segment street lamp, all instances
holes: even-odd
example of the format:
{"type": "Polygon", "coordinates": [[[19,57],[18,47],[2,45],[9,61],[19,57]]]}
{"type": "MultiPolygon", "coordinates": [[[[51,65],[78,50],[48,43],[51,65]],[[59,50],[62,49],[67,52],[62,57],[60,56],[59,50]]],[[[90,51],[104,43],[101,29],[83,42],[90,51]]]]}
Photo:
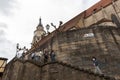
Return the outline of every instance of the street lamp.
{"type": "Polygon", "coordinates": [[[61,21],[59,21],[59,27],[64,23],[61,21]]]}
{"type": "Polygon", "coordinates": [[[55,29],[56,30],[57,29],[55,25],[52,23],[51,22],[51,27],[52,25],[55,29]]]}
{"type": "Polygon", "coordinates": [[[29,50],[25,46],[22,48],[19,47],[19,43],[17,43],[17,45],[16,45],[16,57],[20,57],[19,51],[23,51],[23,53],[22,53],[23,55],[29,50]],[[24,54],[23,54],[24,53],[24,54]]]}
{"type": "MultiPolygon", "coordinates": [[[[63,22],[61,21],[59,21],[59,27],[62,26],[63,22]]],[[[52,22],[51,25],[52,26],[56,29],[54,30],[58,29],[56,27],[56,24],[55,26],[52,22]]]]}
{"type": "Polygon", "coordinates": [[[17,43],[16,48],[19,49],[19,43],[17,43]]]}
{"type": "Polygon", "coordinates": [[[20,48],[19,47],[19,43],[17,43],[16,46],[16,56],[17,58],[17,53],[18,53],[20,48]]]}
{"type": "Polygon", "coordinates": [[[48,23],[46,26],[47,33],[49,33],[49,29],[50,27],[48,23]]]}

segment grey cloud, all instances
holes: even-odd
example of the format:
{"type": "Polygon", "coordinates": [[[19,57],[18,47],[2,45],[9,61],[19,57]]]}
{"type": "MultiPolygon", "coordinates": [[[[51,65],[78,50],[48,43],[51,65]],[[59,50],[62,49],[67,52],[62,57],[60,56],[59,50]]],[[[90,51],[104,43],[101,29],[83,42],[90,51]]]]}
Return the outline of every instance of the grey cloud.
{"type": "Polygon", "coordinates": [[[7,28],[7,24],[2,22],[0,22],[0,28],[7,28]]]}
{"type": "Polygon", "coordinates": [[[6,31],[7,27],[7,24],[0,22],[0,44],[2,40],[3,41],[6,35],[5,29],[6,31]]]}
{"type": "Polygon", "coordinates": [[[0,30],[0,42],[1,44],[4,40],[6,35],[4,30],[0,30]]]}
{"type": "MultiPolygon", "coordinates": [[[[9,59],[9,60],[13,58],[15,55],[15,48],[16,44],[9,40],[7,40],[6,33],[7,32],[5,32],[8,27],[8,25],[6,23],[0,22],[0,57],[4,57],[9,59]]],[[[16,4],[15,0],[0,0],[0,14],[6,15],[10,15],[12,12],[11,11],[14,7],[15,2],[16,4]]]]}
{"type": "Polygon", "coordinates": [[[12,9],[15,2],[15,0],[0,0],[0,13],[2,13],[6,15],[10,14],[11,13],[11,9],[12,9]]]}
{"type": "Polygon", "coordinates": [[[13,58],[15,55],[15,43],[13,43],[10,41],[6,39],[3,39],[5,40],[1,42],[0,40],[1,44],[0,42],[0,57],[4,57],[9,59],[9,60],[13,58]]]}
{"type": "Polygon", "coordinates": [[[15,55],[15,48],[16,44],[9,40],[7,40],[6,35],[6,33],[4,29],[0,29],[0,57],[4,57],[9,59],[9,60],[13,58],[15,55]]]}
{"type": "Polygon", "coordinates": [[[5,34],[4,30],[0,30],[0,36],[2,35],[6,35],[5,34]]]}

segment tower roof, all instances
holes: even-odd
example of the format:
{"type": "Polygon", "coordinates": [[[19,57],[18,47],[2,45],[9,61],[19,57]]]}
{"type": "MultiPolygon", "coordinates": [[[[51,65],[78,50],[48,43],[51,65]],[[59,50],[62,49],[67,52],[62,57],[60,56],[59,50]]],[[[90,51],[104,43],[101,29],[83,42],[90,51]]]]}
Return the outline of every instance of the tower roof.
{"type": "Polygon", "coordinates": [[[42,22],[40,17],[38,27],[43,27],[42,22]]]}

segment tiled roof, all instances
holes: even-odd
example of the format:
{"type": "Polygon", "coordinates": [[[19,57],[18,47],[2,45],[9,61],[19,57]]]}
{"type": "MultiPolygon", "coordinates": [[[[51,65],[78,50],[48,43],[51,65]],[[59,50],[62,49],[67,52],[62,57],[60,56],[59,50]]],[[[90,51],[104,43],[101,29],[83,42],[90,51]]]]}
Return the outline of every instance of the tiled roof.
{"type": "Polygon", "coordinates": [[[62,26],[61,26],[59,30],[61,31],[65,31],[76,25],[80,19],[84,17],[84,12],[80,13],[80,14],[76,16],[72,19],[67,22],[62,26]]]}
{"type": "Polygon", "coordinates": [[[112,0],[102,0],[100,1],[91,7],[86,10],[86,15],[85,13],[86,16],[84,17],[87,17],[91,15],[94,11],[98,11],[102,8],[100,7],[105,7],[112,3],[112,0]]]}
{"type": "Polygon", "coordinates": [[[91,7],[81,13],[73,18],[67,22],[62,26],[61,27],[63,28],[60,28],[60,31],[65,31],[76,25],[80,19],[81,18],[86,18],[93,14],[93,12],[97,12],[97,11],[101,10],[102,6],[103,8],[111,4],[112,2],[112,0],[102,0],[100,1],[91,7]]]}
{"type": "Polygon", "coordinates": [[[0,57],[0,60],[9,60],[6,58],[0,57]]]}

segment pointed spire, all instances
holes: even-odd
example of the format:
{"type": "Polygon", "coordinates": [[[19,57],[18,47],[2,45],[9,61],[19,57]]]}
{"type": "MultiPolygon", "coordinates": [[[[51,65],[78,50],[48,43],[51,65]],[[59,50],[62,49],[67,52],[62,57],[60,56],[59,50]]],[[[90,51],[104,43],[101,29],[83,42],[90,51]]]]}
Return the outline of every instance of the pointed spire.
{"type": "Polygon", "coordinates": [[[40,17],[39,21],[39,25],[37,26],[42,26],[41,17],[40,17]]]}

